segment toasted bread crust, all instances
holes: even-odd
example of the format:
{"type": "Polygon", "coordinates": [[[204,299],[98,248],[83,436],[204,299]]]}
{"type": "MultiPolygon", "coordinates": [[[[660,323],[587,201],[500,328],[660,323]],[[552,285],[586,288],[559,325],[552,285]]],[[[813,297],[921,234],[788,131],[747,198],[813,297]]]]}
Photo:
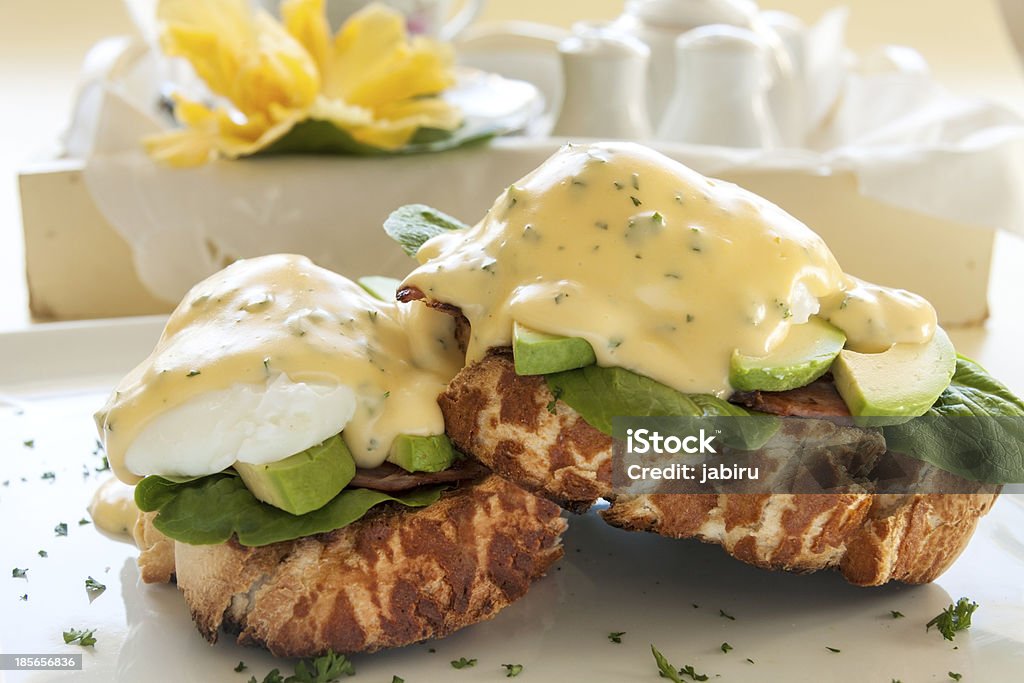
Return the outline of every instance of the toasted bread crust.
{"type": "Polygon", "coordinates": [[[141,552],[137,562],[142,580],[146,583],[166,583],[174,579],[175,569],[174,541],[164,535],[153,526],[154,512],[139,513],[132,531],[135,543],[141,552]]]}
{"type": "Polygon", "coordinates": [[[238,643],[263,646],[276,656],[301,657],[319,655],[330,649],[343,653],[371,652],[447,635],[456,630],[487,619],[518,598],[563,554],[559,539],[567,525],[556,505],[534,496],[496,476],[489,475],[478,483],[460,486],[429,507],[413,510],[398,506],[378,508],[362,520],[334,532],[256,548],[246,548],[235,543],[201,546],[173,543],[176,578],[201,635],[215,643],[221,630],[237,634],[238,643]]]}
{"type": "Polygon", "coordinates": [[[497,474],[574,512],[584,512],[599,498],[610,495],[612,438],[589,425],[574,411],[563,403],[555,401],[542,377],[517,376],[510,354],[498,350],[481,361],[464,368],[438,400],[445,417],[446,432],[458,448],[473,455],[497,474]]]}
{"type": "MultiPolygon", "coordinates": [[[[602,514],[606,522],[625,529],[648,531],[675,538],[696,538],[721,545],[731,556],[759,567],[797,571],[838,568],[852,584],[879,585],[894,580],[912,583],[930,582],[948,568],[968,543],[979,518],[990,510],[997,493],[955,494],[879,495],[857,491],[817,494],[669,494],[613,495],[611,480],[612,439],[586,423],[570,406],[555,400],[542,378],[517,376],[509,353],[495,352],[460,372],[439,400],[450,437],[461,448],[513,482],[578,512],[586,509],[601,496],[613,502],[602,514]]],[[[874,448],[869,438],[863,447],[874,448]]]]}

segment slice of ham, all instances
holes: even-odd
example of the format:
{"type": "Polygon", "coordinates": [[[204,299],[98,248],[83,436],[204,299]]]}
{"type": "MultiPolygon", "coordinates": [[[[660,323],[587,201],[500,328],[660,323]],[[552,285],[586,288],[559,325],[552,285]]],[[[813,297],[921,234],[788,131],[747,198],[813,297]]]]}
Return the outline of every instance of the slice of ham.
{"type": "Polygon", "coordinates": [[[355,488],[364,488],[391,493],[408,490],[423,486],[458,482],[477,478],[487,473],[488,469],[474,461],[464,460],[451,468],[435,473],[423,472],[410,473],[390,462],[371,469],[357,469],[355,476],[347,486],[355,488]]]}
{"type": "Polygon", "coordinates": [[[804,387],[782,392],[753,391],[749,392],[737,392],[730,397],[731,402],[751,409],[780,416],[792,416],[814,418],[842,418],[850,416],[850,412],[835,387],[830,377],[824,377],[804,387]]]}

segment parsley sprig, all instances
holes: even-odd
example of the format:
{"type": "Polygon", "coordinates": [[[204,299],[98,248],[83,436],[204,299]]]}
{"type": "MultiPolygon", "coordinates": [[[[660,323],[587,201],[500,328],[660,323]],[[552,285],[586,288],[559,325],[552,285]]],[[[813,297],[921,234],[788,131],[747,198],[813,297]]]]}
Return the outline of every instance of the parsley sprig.
{"type": "Polygon", "coordinates": [[[453,668],[457,669],[461,669],[469,667],[473,667],[478,663],[476,658],[471,659],[467,659],[461,656],[459,660],[452,660],[450,663],[453,668]]]}
{"type": "Polygon", "coordinates": [[[502,666],[506,672],[506,677],[517,677],[523,670],[523,665],[519,664],[502,664],[502,666]]]}
{"type": "Polygon", "coordinates": [[[659,670],[660,676],[668,679],[675,683],[684,683],[682,677],[687,676],[694,681],[705,681],[709,680],[709,675],[697,673],[692,665],[686,665],[678,670],[670,663],[667,660],[661,652],[652,644],[651,650],[659,670]]]}
{"type": "Polygon", "coordinates": [[[106,586],[96,580],[89,575],[85,581],[85,587],[90,600],[90,602],[101,595],[106,590],[106,586]]]}
{"type": "Polygon", "coordinates": [[[969,629],[971,625],[971,619],[974,611],[978,608],[978,604],[965,597],[961,597],[956,603],[952,604],[926,624],[926,632],[934,625],[946,640],[953,640],[957,632],[969,629]]]}
{"type": "MultiPolygon", "coordinates": [[[[271,670],[264,678],[262,683],[330,683],[337,680],[343,675],[355,676],[355,669],[352,663],[343,655],[329,651],[325,655],[309,660],[302,660],[296,664],[293,675],[285,678],[278,669],[271,670]]],[[[249,683],[261,683],[253,676],[249,678],[249,683]]],[[[236,671],[241,670],[236,667],[236,671]]]]}
{"type": "Polygon", "coordinates": [[[66,644],[76,643],[83,647],[94,646],[98,640],[94,637],[95,629],[86,630],[72,629],[63,632],[63,639],[66,644]]]}

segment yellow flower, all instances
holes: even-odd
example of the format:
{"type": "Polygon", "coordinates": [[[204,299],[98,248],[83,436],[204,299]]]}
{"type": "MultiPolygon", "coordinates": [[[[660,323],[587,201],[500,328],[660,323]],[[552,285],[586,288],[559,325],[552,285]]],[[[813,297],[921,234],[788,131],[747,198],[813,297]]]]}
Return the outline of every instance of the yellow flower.
{"type": "Polygon", "coordinates": [[[371,4],[352,16],[335,36],[331,35],[324,13],[324,0],[285,0],[282,4],[283,25],[261,10],[252,12],[245,0],[161,0],[157,13],[163,24],[162,45],[167,54],[186,58],[211,91],[223,101],[208,105],[176,95],[176,116],[183,127],[144,140],[151,157],[178,166],[199,165],[219,156],[234,158],[258,152],[287,134],[297,123],[309,119],[325,120],[348,133],[355,141],[390,151],[405,146],[420,127],[453,130],[462,123],[459,111],[435,95],[454,84],[450,48],[420,37],[409,40],[402,15],[381,5],[371,4]]]}

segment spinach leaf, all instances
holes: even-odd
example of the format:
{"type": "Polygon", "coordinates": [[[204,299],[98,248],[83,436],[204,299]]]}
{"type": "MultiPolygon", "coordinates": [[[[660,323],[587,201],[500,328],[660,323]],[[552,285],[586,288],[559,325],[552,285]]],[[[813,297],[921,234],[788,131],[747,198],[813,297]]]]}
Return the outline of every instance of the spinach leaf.
{"type": "Polygon", "coordinates": [[[168,537],[188,544],[199,545],[223,543],[236,534],[240,544],[246,546],[261,546],[342,528],[360,519],[374,506],[391,500],[409,507],[424,507],[437,501],[444,487],[423,488],[393,496],[386,493],[360,488],[345,489],[320,509],[297,516],[261,502],[250,493],[239,477],[219,474],[181,483],[155,476],[146,477],[138,485],[134,494],[137,505],[144,512],[157,511],[154,526],[168,537]]]}
{"type": "Polygon", "coordinates": [[[398,243],[409,256],[415,256],[421,246],[432,237],[448,231],[466,229],[470,227],[453,217],[423,204],[413,204],[400,207],[390,214],[384,224],[384,229],[388,236],[398,243]]]}
{"type": "Polygon", "coordinates": [[[723,442],[735,448],[756,449],[764,445],[780,426],[778,420],[770,416],[753,416],[745,409],[713,396],[702,394],[685,394],[649,378],[619,367],[592,366],[546,375],[545,379],[552,394],[578,412],[588,424],[609,435],[613,434],[613,417],[664,417],[728,418],[716,421],[714,426],[723,430],[723,442]]]}
{"type": "Polygon", "coordinates": [[[888,448],[922,460],[969,480],[993,484],[1024,483],[1024,402],[986,372],[981,366],[967,358],[959,357],[951,384],[925,415],[902,424],[884,428],[888,448]]]}

